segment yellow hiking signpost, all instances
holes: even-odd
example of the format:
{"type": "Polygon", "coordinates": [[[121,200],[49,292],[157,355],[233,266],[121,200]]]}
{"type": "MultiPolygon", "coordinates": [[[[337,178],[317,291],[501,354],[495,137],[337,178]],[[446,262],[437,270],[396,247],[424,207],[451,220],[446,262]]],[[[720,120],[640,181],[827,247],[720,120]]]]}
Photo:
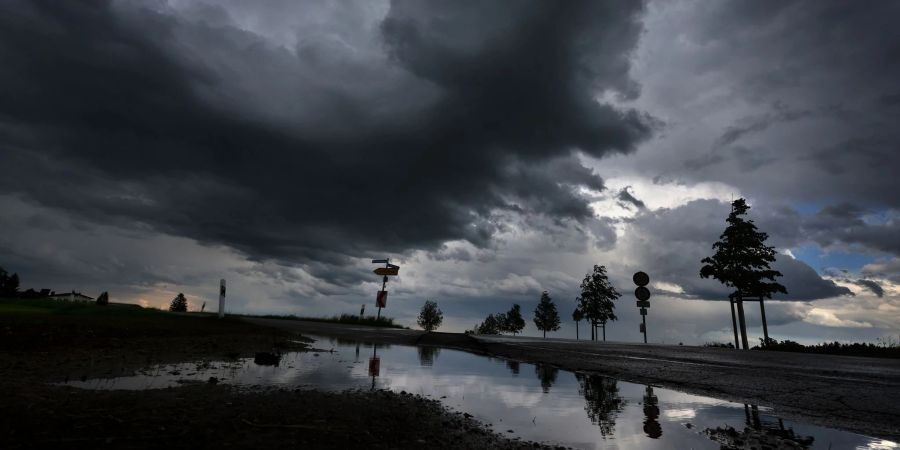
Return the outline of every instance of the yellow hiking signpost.
{"type": "Polygon", "coordinates": [[[381,268],[377,268],[373,271],[376,275],[393,276],[398,275],[399,267],[383,267],[381,268]]]}
{"type": "Polygon", "coordinates": [[[383,275],[383,282],[382,289],[376,294],[376,305],[378,309],[376,320],[380,319],[380,313],[382,308],[386,306],[387,297],[386,284],[388,280],[388,276],[396,276],[399,272],[399,266],[391,264],[389,259],[373,259],[372,264],[385,264],[385,267],[376,268],[373,272],[377,275],[383,275]]]}

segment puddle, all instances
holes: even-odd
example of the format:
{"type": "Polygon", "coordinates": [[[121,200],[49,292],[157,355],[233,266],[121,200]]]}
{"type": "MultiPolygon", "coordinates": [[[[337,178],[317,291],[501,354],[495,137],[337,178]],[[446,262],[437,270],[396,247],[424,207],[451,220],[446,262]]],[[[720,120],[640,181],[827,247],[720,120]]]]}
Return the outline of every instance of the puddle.
{"type": "Polygon", "coordinates": [[[326,390],[365,389],[387,389],[397,392],[404,391],[437,399],[455,410],[470,413],[499,433],[513,437],[588,449],[739,449],[762,448],[785,449],[900,449],[898,443],[777,418],[768,409],[621,381],[612,378],[574,373],[549,367],[488,358],[459,351],[438,348],[356,344],[322,338],[314,346],[334,351],[285,353],[274,364],[268,358],[250,358],[229,362],[206,362],[154,366],[133,376],[72,381],[67,385],[89,389],[153,389],[208,382],[212,376],[218,382],[242,386],[313,387],[326,390]]]}

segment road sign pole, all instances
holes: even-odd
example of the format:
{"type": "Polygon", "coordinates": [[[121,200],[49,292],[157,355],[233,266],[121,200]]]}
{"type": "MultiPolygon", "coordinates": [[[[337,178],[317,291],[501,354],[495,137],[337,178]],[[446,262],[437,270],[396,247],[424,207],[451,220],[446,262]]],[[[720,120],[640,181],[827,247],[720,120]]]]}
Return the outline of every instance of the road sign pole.
{"type": "MultiPolygon", "coordinates": [[[[388,276],[386,275],[384,276],[383,277],[383,282],[382,291],[385,291],[386,285],[387,279],[388,281],[388,276]]],[[[378,309],[376,317],[376,321],[380,320],[380,314],[382,307],[378,305],[378,309]]],[[[386,260],[385,264],[385,268],[387,268],[391,265],[386,261],[390,260],[386,260]]]]}
{"type": "Polygon", "coordinates": [[[644,341],[645,345],[647,343],[647,339],[646,322],[646,315],[642,315],[642,319],[644,327],[643,326],[644,341]]]}
{"type": "Polygon", "coordinates": [[[219,305],[218,316],[220,319],[225,317],[225,307],[226,285],[226,280],[221,278],[220,283],[220,288],[219,305]]]}

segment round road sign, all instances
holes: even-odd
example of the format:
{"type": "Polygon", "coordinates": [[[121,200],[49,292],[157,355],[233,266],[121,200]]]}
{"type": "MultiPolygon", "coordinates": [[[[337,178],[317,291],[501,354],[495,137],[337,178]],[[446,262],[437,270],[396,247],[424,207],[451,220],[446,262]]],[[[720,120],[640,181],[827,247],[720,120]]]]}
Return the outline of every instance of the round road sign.
{"type": "Polygon", "coordinates": [[[635,291],[635,295],[638,300],[645,301],[649,299],[651,295],[649,290],[645,287],[643,286],[639,286],[635,291]]]}
{"type": "Polygon", "coordinates": [[[638,271],[633,276],[633,282],[638,286],[646,286],[649,282],[649,277],[644,271],[638,271]]]}

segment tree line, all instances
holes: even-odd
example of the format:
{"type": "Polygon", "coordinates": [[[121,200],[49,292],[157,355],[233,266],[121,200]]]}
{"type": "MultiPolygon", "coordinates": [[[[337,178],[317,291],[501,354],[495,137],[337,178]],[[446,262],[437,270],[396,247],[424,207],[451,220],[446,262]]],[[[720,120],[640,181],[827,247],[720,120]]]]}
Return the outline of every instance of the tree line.
{"type": "MultiPolygon", "coordinates": [[[[604,341],[606,322],[617,320],[614,301],[621,297],[609,281],[605,266],[595,265],[590,273],[586,274],[580,286],[581,292],[576,298],[576,307],[571,317],[576,321],[576,338],[578,338],[578,323],[586,319],[591,326],[591,338],[597,340],[598,330],[602,326],[604,341]]],[[[500,334],[509,333],[515,335],[523,330],[526,322],[522,315],[520,305],[514,303],[510,310],[502,313],[490,314],[482,321],[469,330],[465,330],[467,334],[500,334]]],[[[543,291],[533,314],[532,320],[538,330],[546,337],[547,332],[559,331],[561,322],[559,312],[548,291],[543,291]]]]}

